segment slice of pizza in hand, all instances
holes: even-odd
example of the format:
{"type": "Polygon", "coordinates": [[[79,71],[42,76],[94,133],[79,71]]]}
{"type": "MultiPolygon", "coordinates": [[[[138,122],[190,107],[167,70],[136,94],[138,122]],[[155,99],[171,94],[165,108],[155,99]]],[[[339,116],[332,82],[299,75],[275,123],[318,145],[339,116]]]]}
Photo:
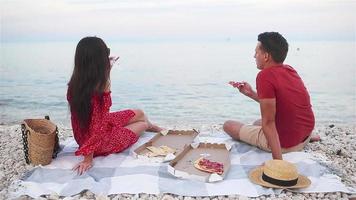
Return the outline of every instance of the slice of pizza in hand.
{"type": "Polygon", "coordinates": [[[224,166],[223,163],[211,161],[205,158],[202,157],[198,159],[194,162],[194,167],[195,167],[200,170],[205,172],[212,173],[216,173],[220,175],[223,174],[224,170],[224,166]]]}

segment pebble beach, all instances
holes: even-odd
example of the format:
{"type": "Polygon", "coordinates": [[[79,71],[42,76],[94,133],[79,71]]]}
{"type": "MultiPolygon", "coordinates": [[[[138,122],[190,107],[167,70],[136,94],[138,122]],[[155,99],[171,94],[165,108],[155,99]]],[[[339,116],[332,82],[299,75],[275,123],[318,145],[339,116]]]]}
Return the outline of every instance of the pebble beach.
{"type": "MultiPolygon", "coordinates": [[[[313,133],[320,135],[322,141],[310,143],[306,146],[305,151],[310,152],[319,163],[329,168],[331,172],[341,177],[343,183],[348,187],[356,188],[356,125],[330,124],[325,125],[317,125],[313,133]]],[[[34,166],[25,164],[21,133],[21,129],[19,125],[8,125],[4,124],[0,126],[0,161],[0,199],[10,199],[10,193],[17,188],[10,187],[12,182],[20,179],[27,171],[31,170],[34,166]]],[[[149,194],[117,194],[105,196],[96,195],[89,191],[84,191],[71,197],[64,197],[57,194],[49,194],[41,196],[39,199],[107,199],[131,199],[142,200],[146,199],[153,200],[157,199],[172,200],[216,200],[239,199],[258,199],[262,200],[277,199],[355,199],[356,195],[352,195],[339,192],[329,193],[295,193],[288,191],[284,191],[278,195],[260,196],[256,198],[251,198],[238,195],[203,197],[195,197],[181,196],[170,194],[153,195],[149,194]]],[[[59,126],[60,141],[63,141],[72,135],[71,129],[59,126]]],[[[221,125],[211,126],[221,132],[221,125]]],[[[28,196],[22,196],[17,199],[34,199],[28,196]]]]}

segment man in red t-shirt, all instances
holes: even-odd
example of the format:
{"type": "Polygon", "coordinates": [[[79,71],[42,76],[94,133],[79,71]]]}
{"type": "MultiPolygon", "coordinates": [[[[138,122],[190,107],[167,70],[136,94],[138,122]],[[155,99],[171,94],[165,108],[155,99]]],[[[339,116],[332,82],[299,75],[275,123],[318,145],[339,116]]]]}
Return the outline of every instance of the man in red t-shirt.
{"type": "MultiPolygon", "coordinates": [[[[296,71],[290,66],[283,64],[288,52],[288,44],[285,38],[280,34],[276,32],[266,32],[259,35],[254,57],[256,61],[257,68],[261,70],[258,74],[256,80],[256,84],[257,92],[255,92],[247,82],[229,82],[233,87],[238,88],[240,92],[256,101],[260,104],[261,115],[262,119],[257,121],[252,125],[246,125],[240,122],[230,120],[225,122],[223,127],[225,132],[229,134],[232,138],[248,143],[266,151],[271,151],[273,159],[282,159],[282,153],[302,150],[311,138],[311,133],[314,127],[315,122],[309,95],[307,90],[302,80],[296,71]]],[[[317,140],[316,136],[313,140],[317,140]]]]}

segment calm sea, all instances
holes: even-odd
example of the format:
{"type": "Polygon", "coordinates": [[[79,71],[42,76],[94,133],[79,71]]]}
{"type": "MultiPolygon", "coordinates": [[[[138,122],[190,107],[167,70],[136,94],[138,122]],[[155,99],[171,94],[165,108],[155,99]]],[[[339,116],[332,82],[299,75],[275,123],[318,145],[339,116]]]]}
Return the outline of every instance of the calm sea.
{"type": "MultiPolygon", "coordinates": [[[[111,74],[112,84],[112,111],[129,108],[142,108],[152,120],[160,124],[173,126],[177,124],[182,124],[195,126],[220,124],[229,119],[237,119],[249,123],[255,119],[259,118],[259,107],[257,103],[244,96],[227,84],[231,80],[240,81],[244,80],[250,82],[255,88],[255,77],[258,72],[253,58],[255,45],[254,40],[250,43],[228,41],[224,42],[170,42],[123,43],[106,41],[113,54],[120,56],[119,63],[114,66],[111,74]]],[[[1,43],[0,88],[0,123],[5,124],[17,123],[26,118],[38,118],[48,114],[54,122],[67,126],[70,124],[66,95],[67,83],[72,72],[74,53],[76,42],[54,43],[1,43]]],[[[317,123],[322,124],[338,123],[355,124],[356,120],[356,46],[354,42],[298,42],[290,41],[290,51],[285,63],[290,64],[298,71],[310,92],[317,123]]]]}

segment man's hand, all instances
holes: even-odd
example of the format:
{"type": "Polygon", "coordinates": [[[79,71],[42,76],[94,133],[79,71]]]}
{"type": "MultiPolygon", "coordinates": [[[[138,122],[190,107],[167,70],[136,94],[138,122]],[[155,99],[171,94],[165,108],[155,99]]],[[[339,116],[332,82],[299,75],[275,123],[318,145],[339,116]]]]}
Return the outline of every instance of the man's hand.
{"type": "Polygon", "coordinates": [[[81,175],[92,167],[93,158],[93,154],[87,156],[85,156],[83,161],[80,162],[74,166],[72,170],[78,172],[78,175],[81,175]]]}
{"type": "Polygon", "coordinates": [[[240,82],[238,82],[230,81],[229,84],[233,86],[233,87],[238,89],[240,93],[244,94],[244,95],[249,97],[253,99],[258,102],[259,102],[257,95],[258,94],[254,91],[253,90],[250,84],[244,81],[240,82]]]}
{"type": "Polygon", "coordinates": [[[243,85],[243,83],[241,82],[229,81],[229,84],[236,88],[237,88],[243,85]]]}

